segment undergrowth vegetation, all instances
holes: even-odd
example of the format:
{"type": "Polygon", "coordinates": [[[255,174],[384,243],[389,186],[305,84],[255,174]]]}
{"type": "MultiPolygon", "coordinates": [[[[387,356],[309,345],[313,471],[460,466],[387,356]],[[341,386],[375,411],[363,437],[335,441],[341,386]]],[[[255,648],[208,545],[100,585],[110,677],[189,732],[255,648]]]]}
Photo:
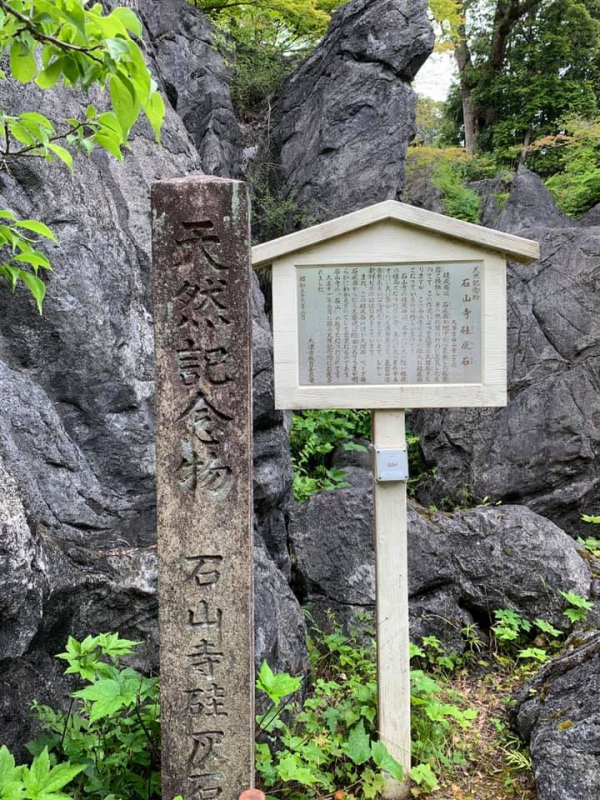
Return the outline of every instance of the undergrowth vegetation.
{"type": "MultiPolygon", "coordinates": [[[[339,447],[346,451],[367,452],[367,445],[352,440],[356,439],[371,440],[371,415],[369,410],[336,409],[302,411],[293,414],[290,436],[291,457],[294,470],[294,497],[299,502],[303,502],[317,492],[349,487],[344,470],[333,465],[332,458],[334,451],[339,447]]],[[[429,473],[419,443],[419,437],[407,429],[406,436],[410,472],[409,492],[412,496],[420,480],[429,473]]]]}
{"type": "MultiPolygon", "coordinates": [[[[563,646],[565,633],[543,619],[528,620],[512,609],[497,609],[486,631],[473,624],[462,629],[463,649],[454,653],[433,635],[411,646],[411,712],[413,765],[410,772],[412,797],[460,798],[533,800],[530,756],[508,725],[506,710],[517,687],[563,646]]],[[[256,688],[265,700],[256,719],[256,770],[270,800],[358,800],[382,797],[386,774],[402,781],[402,768],[378,737],[375,638],[367,618],[360,620],[359,629],[347,635],[331,616],[323,633],[313,625],[308,643],[311,670],[307,678],[274,672],[265,661],[258,672],[256,688]]],[[[154,800],[160,798],[160,725],[158,679],[147,677],[123,662],[139,644],[109,632],[78,641],[70,636],[65,651],[56,657],[67,662],[66,675],[74,676],[79,686],[71,695],[67,711],[32,702],[32,711],[43,731],[27,748],[33,757],[31,763],[18,765],[6,746],[0,746],[0,800],[154,800]]],[[[583,621],[593,604],[571,592],[562,592],[568,626],[583,621]]]]}

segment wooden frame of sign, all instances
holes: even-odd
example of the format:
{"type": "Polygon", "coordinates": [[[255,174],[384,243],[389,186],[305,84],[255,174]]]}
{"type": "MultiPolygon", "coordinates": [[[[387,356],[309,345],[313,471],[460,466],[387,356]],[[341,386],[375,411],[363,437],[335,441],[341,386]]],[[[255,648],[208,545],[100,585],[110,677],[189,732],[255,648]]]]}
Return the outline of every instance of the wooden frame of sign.
{"type": "MultiPolygon", "coordinates": [[[[537,242],[463,222],[394,201],[387,201],[253,248],[254,267],[272,264],[275,379],[276,407],[290,409],[339,408],[390,408],[498,406],[506,404],[506,257],[527,263],[540,256],[537,242]],[[400,294],[413,274],[426,273],[426,279],[438,285],[441,276],[443,290],[432,293],[438,322],[430,339],[431,349],[446,353],[446,364],[431,362],[426,369],[427,353],[422,353],[420,370],[418,360],[402,370],[402,355],[390,340],[401,338],[404,330],[398,325],[388,339],[389,368],[386,375],[384,363],[374,383],[364,370],[333,376],[326,363],[341,355],[340,348],[330,347],[329,356],[321,354],[320,371],[301,364],[301,337],[310,342],[311,332],[302,331],[301,281],[312,288],[306,293],[307,318],[319,313],[317,297],[321,298],[320,319],[329,312],[326,287],[315,287],[319,273],[322,281],[335,281],[330,305],[347,292],[344,283],[364,281],[366,271],[371,282],[376,282],[391,314],[393,307],[392,290],[400,294]],[[476,312],[479,322],[469,339],[459,332],[474,326],[460,325],[455,346],[476,348],[478,364],[467,380],[462,380],[460,365],[473,353],[468,350],[460,351],[458,365],[452,350],[442,351],[443,341],[453,337],[447,326],[470,321],[459,314],[476,312]],[[451,312],[452,319],[442,319],[444,278],[448,274],[453,282],[452,291],[463,288],[472,301],[451,312]],[[478,293],[473,292],[473,275],[478,283],[478,293]]],[[[349,314],[360,312],[361,292],[350,289],[349,314]]],[[[412,300],[418,304],[428,303],[428,290],[416,287],[412,300]]],[[[384,330],[374,331],[380,347],[384,344],[384,330]]],[[[352,326],[351,316],[345,323],[352,326]]]]}
{"type": "Polygon", "coordinates": [[[506,405],[506,257],[527,263],[539,257],[538,243],[391,201],[385,202],[252,248],[255,268],[272,264],[275,380],[275,404],[278,409],[372,408],[375,483],[374,504],[379,737],[402,768],[403,780],[386,779],[385,797],[402,800],[410,795],[410,690],[406,482],[408,477],[404,408],[425,407],[496,406],[506,405]]]}

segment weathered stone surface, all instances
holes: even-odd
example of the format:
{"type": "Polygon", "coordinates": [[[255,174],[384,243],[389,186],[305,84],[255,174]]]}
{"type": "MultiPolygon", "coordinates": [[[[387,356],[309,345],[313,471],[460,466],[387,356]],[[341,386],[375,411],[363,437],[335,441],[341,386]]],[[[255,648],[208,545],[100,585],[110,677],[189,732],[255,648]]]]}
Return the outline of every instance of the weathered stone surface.
{"type": "MultiPolygon", "coordinates": [[[[0,292],[0,357],[4,363],[0,403],[14,400],[1,422],[4,458],[53,537],[72,541],[78,538],[86,545],[147,544],[153,536],[154,472],[152,405],[152,332],[148,309],[149,275],[149,184],[154,178],[184,173],[197,167],[197,158],[178,117],[171,111],[167,116],[162,149],[156,147],[151,132],[142,124],[132,142],[132,150],[122,165],[100,151],[89,159],[79,158],[73,179],[57,165],[22,160],[0,175],[0,204],[26,217],[39,218],[54,227],[60,245],[48,248],[55,270],[49,276],[44,318],[40,318],[25,291],[0,292]]],[[[34,108],[52,118],[79,115],[82,101],[61,89],[47,93],[7,82],[3,89],[5,106],[13,112],[34,108]]]]}
{"type": "MultiPolygon", "coordinates": [[[[574,226],[573,221],[558,210],[552,197],[538,176],[524,167],[520,167],[513,183],[509,198],[495,227],[500,230],[517,234],[521,231],[537,228],[570,228],[574,226]]],[[[531,234],[523,233],[528,238],[533,238],[531,234]]]]}
{"type": "Polygon", "coordinates": [[[161,786],[167,797],[236,796],[253,782],[254,724],[252,545],[251,294],[250,210],[247,184],[216,177],[194,177],[156,182],[152,188],[153,242],[153,305],[155,329],[156,379],[157,530],[158,536],[161,663],[161,786]]]}
{"type": "Polygon", "coordinates": [[[414,116],[415,95],[409,84],[432,50],[434,37],[426,15],[426,0],[407,3],[402,0],[354,0],[335,12],[327,35],[314,52],[285,85],[280,99],[278,145],[281,170],[287,190],[304,210],[323,219],[352,211],[378,201],[397,198],[403,187],[405,150],[415,131],[414,116]]]}
{"type": "Polygon", "coordinates": [[[543,667],[518,695],[513,715],[517,729],[530,748],[539,800],[597,800],[600,784],[600,709],[597,702],[600,691],[600,631],[574,637],[566,651],[543,667]]]}
{"type": "Polygon", "coordinates": [[[183,122],[198,152],[204,172],[225,177],[238,177],[243,145],[241,131],[232,106],[228,83],[228,72],[220,55],[214,47],[212,26],[200,11],[185,0],[136,0],[135,5],[149,32],[158,71],[170,103],[183,122]]]}
{"type": "MultiPolygon", "coordinates": [[[[431,514],[409,504],[409,583],[411,630],[414,638],[432,633],[448,644],[460,645],[460,629],[475,619],[484,629],[493,622],[492,611],[499,608],[511,608],[530,619],[542,617],[561,627],[566,623],[563,616],[564,602],[558,591],[570,590],[587,597],[590,593],[591,576],[589,568],[572,539],[553,524],[524,507],[514,506],[479,508],[453,514],[431,514]]],[[[332,608],[346,624],[359,612],[374,607],[375,591],[371,493],[359,488],[317,494],[293,511],[289,530],[295,559],[301,598],[322,618],[327,608],[332,608]]]]}
{"type": "Polygon", "coordinates": [[[345,474],[344,480],[354,488],[371,489],[373,484],[371,443],[367,440],[359,439],[355,439],[354,443],[363,447],[364,451],[354,450],[345,450],[343,446],[338,446],[334,451],[332,455],[332,466],[337,469],[342,469],[345,474]]]}
{"type": "Polygon", "coordinates": [[[418,149],[416,154],[408,160],[401,200],[411,205],[438,213],[443,213],[441,192],[434,184],[432,180],[430,163],[418,160],[418,149]]]}
{"type": "Polygon", "coordinates": [[[304,617],[297,600],[283,574],[276,566],[259,537],[257,537],[255,545],[254,578],[255,604],[255,664],[257,670],[265,659],[269,665],[277,665],[278,669],[294,675],[299,675],[306,671],[308,664],[306,649],[306,627],[304,617]]]}
{"type": "MultiPolygon", "coordinates": [[[[184,0],[169,2],[128,0],[160,38],[161,45],[149,43],[147,53],[159,81],[172,82],[179,95],[186,93],[187,70],[195,72],[185,109],[211,102],[202,162],[180,119],[169,106],[160,149],[145,124],[136,126],[132,147],[121,164],[99,151],[90,159],[78,158],[73,178],[58,165],[22,160],[0,175],[0,206],[49,223],[59,235],[59,246],[48,248],[55,268],[50,278],[44,317],[40,319],[30,299],[20,289],[14,297],[0,290],[0,455],[15,478],[30,533],[12,506],[0,517],[8,532],[0,548],[0,608],[5,616],[0,623],[0,729],[3,741],[15,749],[33,737],[27,704],[34,698],[56,704],[63,702],[68,688],[52,655],[63,650],[68,633],[78,637],[115,629],[128,638],[148,641],[140,656],[140,667],[158,671],[156,586],[152,322],[150,314],[150,183],[211,168],[206,142],[218,131],[222,98],[228,88],[214,84],[224,72],[205,51],[208,33],[199,34],[199,14],[184,0]],[[182,13],[172,40],[165,27],[175,8],[182,13]]],[[[284,553],[287,535],[285,510],[291,484],[290,460],[273,445],[286,440],[273,430],[268,448],[258,454],[264,474],[285,470],[288,496],[282,479],[274,492],[265,486],[257,517],[260,529],[270,526],[269,547],[283,569],[290,564],[284,553]]],[[[255,348],[257,423],[264,430],[281,428],[285,417],[272,409],[272,347],[259,289],[253,291],[254,328],[262,331],[255,348]]],[[[12,113],[35,108],[52,119],[79,114],[89,101],[57,87],[47,93],[3,82],[3,107],[12,113]]],[[[306,647],[292,624],[268,632],[269,653],[302,663],[306,647]]],[[[274,563],[266,564],[275,588],[261,606],[257,596],[257,619],[272,619],[274,613],[291,620],[293,598],[278,587],[274,563]]],[[[228,136],[219,141],[226,162],[234,136],[233,122],[228,136]]]]}
{"type": "Polygon", "coordinates": [[[600,225],[600,202],[592,208],[581,218],[580,223],[583,226],[596,226],[600,225]]]}
{"type": "Polygon", "coordinates": [[[542,258],[531,266],[508,264],[508,364],[509,404],[502,409],[434,410],[414,412],[409,421],[410,428],[421,435],[421,445],[429,463],[439,468],[429,490],[420,492],[419,498],[426,506],[447,496],[457,501],[466,487],[474,498],[488,497],[514,503],[524,503],[572,533],[581,531],[580,514],[600,512],[600,472],[597,465],[600,452],[600,318],[599,313],[600,227],[570,227],[552,205],[551,199],[539,178],[528,171],[520,171],[497,227],[540,241],[542,258]]]}
{"type": "Polygon", "coordinates": [[[0,647],[1,659],[16,658],[25,653],[41,622],[44,581],[40,566],[40,548],[30,531],[14,477],[7,471],[0,458],[0,584],[2,588],[0,595],[0,647]]]}

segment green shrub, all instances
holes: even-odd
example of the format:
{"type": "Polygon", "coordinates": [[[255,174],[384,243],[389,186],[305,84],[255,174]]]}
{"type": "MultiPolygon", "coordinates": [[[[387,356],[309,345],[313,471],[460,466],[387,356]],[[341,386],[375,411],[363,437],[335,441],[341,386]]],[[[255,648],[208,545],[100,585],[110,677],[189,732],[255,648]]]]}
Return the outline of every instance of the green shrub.
{"type": "Polygon", "coordinates": [[[81,642],[69,637],[66,651],[56,656],[69,664],[64,674],[76,675],[84,687],[72,693],[70,709],[65,713],[34,702],[31,707],[45,732],[28,746],[30,753],[43,760],[45,752],[66,769],[75,770],[75,797],[105,800],[110,797],[121,800],[149,800],[160,797],[159,710],[158,679],[145,677],[134,669],[120,666],[122,657],[131,654],[138,643],[119,638],[118,634],[101,634],[94,637],[89,636],[81,642]]]}
{"type": "Polygon", "coordinates": [[[462,148],[455,147],[441,148],[421,146],[408,148],[406,167],[408,184],[413,173],[420,172],[440,191],[442,209],[445,214],[453,217],[471,222],[478,223],[481,200],[478,194],[464,185],[469,165],[473,160],[473,156],[468,156],[462,148]]]}
{"type": "MultiPolygon", "coordinates": [[[[302,502],[316,492],[350,486],[344,479],[345,475],[343,470],[333,468],[331,464],[331,455],[336,446],[346,440],[357,438],[370,438],[370,412],[366,410],[345,410],[320,410],[299,412],[293,415],[290,442],[292,461],[294,469],[294,494],[297,501],[302,502]]],[[[366,449],[354,443],[345,441],[344,449],[366,449]]]]}
{"type": "MultiPolygon", "coordinates": [[[[257,688],[269,697],[271,706],[256,720],[265,740],[257,744],[257,771],[264,787],[273,797],[306,800],[338,792],[348,800],[380,797],[384,786],[383,771],[400,781],[403,777],[401,767],[377,738],[377,694],[375,649],[372,641],[364,645],[365,632],[346,636],[338,625],[334,625],[332,632],[326,635],[314,630],[309,649],[312,668],[307,696],[299,711],[284,701],[299,689],[299,680],[287,675],[274,675],[265,663],[260,670],[257,688]],[[294,710],[293,720],[289,725],[280,718],[285,710],[294,710]]],[[[426,792],[438,787],[436,773],[445,765],[457,762],[456,731],[470,727],[478,711],[463,708],[459,696],[420,670],[411,670],[412,744],[415,765],[409,776],[426,792]]]]}

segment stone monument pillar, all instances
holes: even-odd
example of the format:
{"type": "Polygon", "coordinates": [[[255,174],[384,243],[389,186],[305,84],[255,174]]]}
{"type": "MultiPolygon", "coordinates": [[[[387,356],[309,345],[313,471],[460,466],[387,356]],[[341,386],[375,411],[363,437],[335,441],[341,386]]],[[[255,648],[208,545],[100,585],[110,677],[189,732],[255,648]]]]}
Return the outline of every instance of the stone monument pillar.
{"type": "Polygon", "coordinates": [[[163,797],[168,800],[181,793],[185,800],[231,800],[253,784],[254,713],[252,552],[251,346],[249,197],[245,183],[205,176],[155,182],[152,191],[153,235],[153,283],[156,363],[157,472],[163,797]]]}

